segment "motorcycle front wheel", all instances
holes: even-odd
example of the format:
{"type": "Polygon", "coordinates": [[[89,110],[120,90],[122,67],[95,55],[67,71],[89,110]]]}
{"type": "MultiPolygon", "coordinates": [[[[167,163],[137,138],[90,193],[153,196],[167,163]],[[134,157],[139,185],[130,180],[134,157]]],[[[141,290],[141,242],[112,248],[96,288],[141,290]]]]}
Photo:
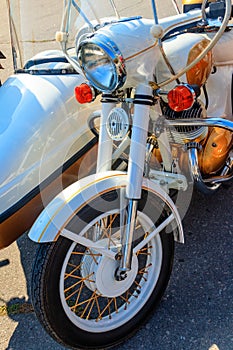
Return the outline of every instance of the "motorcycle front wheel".
{"type": "MultiPolygon", "coordinates": [[[[131,336],[146,320],[161,299],[169,280],[172,267],[174,251],[174,241],[172,232],[166,233],[164,229],[150,241],[133,256],[131,271],[127,273],[127,277],[119,282],[114,276],[120,262],[98,252],[61,236],[55,243],[43,244],[39,247],[32,274],[32,300],[36,314],[46,331],[59,343],[74,349],[95,349],[106,348],[118,344],[131,336]]],[[[119,191],[111,191],[96,198],[73,217],[67,227],[78,234],[80,231],[84,237],[97,241],[104,248],[116,252],[120,245],[120,237],[119,230],[120,220],[119,191]]],[[[160,223],[168,217],[170,211],[158,197],[149,205],[145,205],[146,192],[139,202],[134,239],[134,246],[146,238],[151,227],[160,223]]]]}

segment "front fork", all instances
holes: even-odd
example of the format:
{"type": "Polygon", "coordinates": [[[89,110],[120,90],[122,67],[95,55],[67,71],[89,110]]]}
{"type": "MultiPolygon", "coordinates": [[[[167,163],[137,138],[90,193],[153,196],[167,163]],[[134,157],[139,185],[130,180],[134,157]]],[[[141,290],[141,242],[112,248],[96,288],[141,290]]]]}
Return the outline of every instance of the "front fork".
{"type": "MultiPolygon", "coordinates": [[[[148,132],[149,116],[150,108],[153,101],[152,90],[149,85],[140,84],[136,90],[134,98],[134,114],[133,118],[128,169],[128,178],[127,185],[121,200],[121,237],[122,249],[119,255],[120,259],[120,265],[116,273],[117,274],[116,279],[122,279],[131,268],[133,235],[136,221],[138,201],[141,197],[142,184],[146,151],[146,144],[148,132]]],[[[110,112],[117,104],[106,98],[106,94],[103,97],[102,120],[100,128],[97,168],[97,172],[111,170],[113,142],[106,130],[107,119],[110,112]]]]}

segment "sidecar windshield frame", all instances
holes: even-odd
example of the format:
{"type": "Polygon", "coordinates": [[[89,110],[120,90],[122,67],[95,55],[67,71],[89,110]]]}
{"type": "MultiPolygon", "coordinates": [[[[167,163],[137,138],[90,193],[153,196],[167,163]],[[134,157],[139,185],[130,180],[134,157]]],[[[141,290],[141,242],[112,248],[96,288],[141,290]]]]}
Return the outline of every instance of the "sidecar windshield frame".
{"type": "Polygon", "coordinates": [[[61,27],[60,31],[66,35],[66,40],[63,41],[63,52],[74,46],[77,39],[77,33],[80,37],[85,33],[93,33],[100,28],[105,26],[110,23],[115,23],[135,18],[153,18],[153,12],[150,0],[144,1],[135,0],[132,5],[124,1],[126,0],[101,0],[97,1],[87,0],[65,0],[61,27]]]}
{"type": "MultiPolygon", "coordinates": [[[[122,0],[64,0],[59,2],[56,0],[42,0],[38,1],[30,0],[7,0],[8,7],[14,70],[19,73],[23,72],[27,72],[31,74],[66,74],[74,72],[72,65],[66,61],[64,55],[61,57],[61,47],[55,38],[57,31],[62,31],[68,34],[65,51],[75,59],[75,54],[74,50],[77,34],[87,30],[91,32],[109,23],[109,19],[116,22],[132,18],[146,18],[153,19],[154,17],[151,0],[146,1],[136,0],[129,2],[122,0]]],[[[161,17],[162,4],[157,1],[158,13],[159,18],[165,16],[164,12],[161,17]]],[[[170,15],[176,14],[171,11],[170,15]]]]}
{"type": "MultiPolygon", "coordinates": [[[[38,2],[33,0],[7,0],[10,31],[14,73],[47,74],[64,74],[77,73],[62,53],[61,47],[55,38],[56,34],[61,28],[61,22],[66,23],[65,31],[69,32],[69,43],[66,48],[66,52],[75,59],[75,53],[69,50],[74,48],[76,34],[83,25],[91,27],[91,21],[98,25],[100,17],[106,17],[113,16],[116,20],[119,16],[112,0],[102,0],[98,1],[88,0],[66,0],[59,2],[55,0],[42,0],[38,2]],[[64,16],[68,6],[72,6],[72,10],[67,18],[64,16]]],[[[138,8],[137,13],[141,14],[140,3],[142,1],[134,0],[134,7],[138,8]]],[[[120,5],[120,10],[125,2],[124,0],[116,0],[120,5]]],[[[128,6],[127,15],[131,13],[131,6],[128,6]]]]}
{"type": "Polygon", "coordinates": [[[130,2],[125,2],[125,0],[100,0],[96,1],[90,0],[65,0],[64,4],[63,15],[59,35],[58,35],[62,51],[67,59],[75,68],[77,72],[83,74],[80,66],[77,60],[77,54],[76,49],[81,41],[86,37],[92,35],[101,28],[108,26],[110,24],[117,24],[121,22],[132,21],[132,20],[144,18],[153,19],[154,15],[152,3],[154,0],[143,1],[137,0],[130,2]]]}
{"type": "Polygon", "coordinates": [[[68,63],[60,49],[59,45],[55,39],[55,32],[59,29],[62,15],[63,3],[52,0],[48,3],[46,0],[36,1],[23,0],[19,1],[15,0],[7,0],[12,53],[13,61],[13,66],[15,73],[45,74],[49,75],[54,74],[65,74],[76,73],[70,64],[68,63]]]}

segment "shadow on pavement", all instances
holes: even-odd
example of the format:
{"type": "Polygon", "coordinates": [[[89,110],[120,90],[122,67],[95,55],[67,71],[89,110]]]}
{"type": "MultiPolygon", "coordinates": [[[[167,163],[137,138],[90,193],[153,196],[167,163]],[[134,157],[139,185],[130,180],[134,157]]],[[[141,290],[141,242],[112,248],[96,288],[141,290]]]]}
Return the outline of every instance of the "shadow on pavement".
{"type": "Polygon", "coordinates": [[[38,246],[34,242],[30,241],[26,234],[16,241],[20,252],[21,263],[25,274],[27,285],[27,294],[29,297],[27,301],[25,297],[11,299],[7,304],[7,313],[9,317],[18,323],[18,324],[9,342],[9,344],[6,350],[42,350],[40,349],[49,350],[60,350],[65,348],[56,343],[48,336],[39,323],[34,313],[30,298],[30,287],[31,273],[35,254],[38,246]]]}

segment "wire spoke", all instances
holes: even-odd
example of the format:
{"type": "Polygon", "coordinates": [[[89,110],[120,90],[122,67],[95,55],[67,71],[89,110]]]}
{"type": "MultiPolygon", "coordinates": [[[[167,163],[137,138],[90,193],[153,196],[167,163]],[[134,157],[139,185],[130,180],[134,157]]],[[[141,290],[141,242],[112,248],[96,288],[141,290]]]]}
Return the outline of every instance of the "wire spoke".
{"type": "Polygon", "coordinates": [[[67,279],[69,277],[76,278],[80,278],[79,276],[75,275],[74,276],[74,272],[79,271],[81,264],[77,266],[76,266],[73,264],[69,264],[66,266],[70,266],[75,268],[70,272],[69,273],[65,273],[65,278],[63,279],[67,279]]]}
{"type": "MultiPolygon", "coordinates": [[[[91,274],[87,276],[84,278],[80,277],[80,280],[74,284],[70,286],[66,289],[65,288],[64,293],[66,293],[70,290],[77,286],[81,283],[86,280],[89,282],[94,282],[94,280],[90,280],[89,277],[93,276],[93,273],[91,273],[91,274]]],[[[74,295],[77,291],[76,289],[76,291],[71,294],[74,295]]],[[[70,294],[69,297],[71,296],[70,294]]]]}
{"type": "Polygon", "coordinates": [[[116,219],[119,215],[118,213],[114,214],[115,215],[110,214],[109,221],[110,221],[108,225],[107,223],[107,219],[109,218],[102,219],[101,222],[102,223],[98,222],[95,224],[101,229],[103,234],[101,238],[106,238],[109,240],[108,244],[108,248],[109,250],[112,243],[115,247],[116,244],[112,238],[112,226],[116,219]]]}
{"type": "Polygon", "coordinates": [[[107,305],[106,305],[99,315],[97,319],[101,319],[99,318],[102,317],[102,316],[107,309],[109,309],[110,304],[113,302],[113,298],[109,301],[108,301],[107,305]]]}
{"type": "MultiPolygon", "coordinates": [[[[106,321],[120,319],[123,317],[118,314],[127,313],[130,308],[134,307],[132,301],[136,299],[140,300],[142,294],[148,280],[149,270],[152,266],[153,246],[149,241],[136,252],[138,263],[138,269],[136,270],[134,280],[122,291],[119,287],[119,295],[113,297],[101,294],[106,290],[106,295],[115,282],[110,280],[110,286],[103,287],[102,283],[108,283],[102,270],[105,271],[105,259],[108,264],[107,258],[93,248],[85,248],[79,244],[75,245],[67,264],[64,276],[64,298],[69,309],[78,319],[82,319],[82,322],[97,322],[101,324],[106,321]]],[[[91,234],[93,240],[103,245],[103,249],[114,250],[120,243],[119,230],[119,211],[95,221],[92,226],[88,226],[88,230],[83,234],[89,239],[91,234]]],[[[138,220],[135,230],[135,240],[142,241],[148,237],[149,232],[143,228],[143,223],[138,220]]],[[[117,266],[112,263],[108,266],[117,266]]]]}

